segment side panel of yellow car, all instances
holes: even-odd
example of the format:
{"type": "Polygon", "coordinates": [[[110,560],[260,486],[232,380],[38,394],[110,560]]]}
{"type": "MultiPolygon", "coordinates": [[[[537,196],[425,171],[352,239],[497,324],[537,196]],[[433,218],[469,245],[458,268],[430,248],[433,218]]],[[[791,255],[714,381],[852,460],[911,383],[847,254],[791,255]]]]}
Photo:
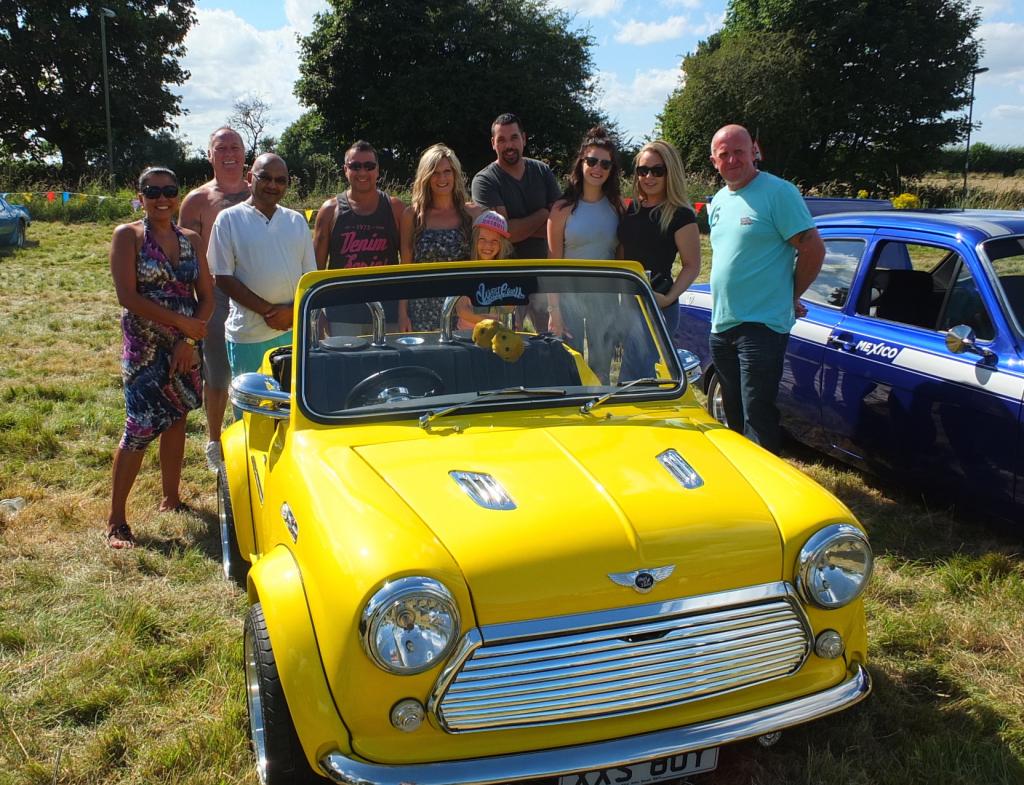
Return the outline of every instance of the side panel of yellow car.
{"type": "Polygon", "coordinates": [[[259,560],[249,572],[251,599],[261,602],[281,682],[288,701],[290,713],[307,758],[314,770],[319,770],[317,762],[324,754],[336,750],[344,753],[350,751],[350,735],[341,720],[317,653],[317,642],[312,625],[301,576],[292,554],[284,546],[279,546],[259,560]]]}
{"type": "Polygon", "coordinates": [[[246,431],[241,422],[236,422],[224,431],[221,438],[226,478],[231,501],[238,547],[243,558],[249,559],[255,551],[254,532],[249,480],[246,438],[246,431]]]}

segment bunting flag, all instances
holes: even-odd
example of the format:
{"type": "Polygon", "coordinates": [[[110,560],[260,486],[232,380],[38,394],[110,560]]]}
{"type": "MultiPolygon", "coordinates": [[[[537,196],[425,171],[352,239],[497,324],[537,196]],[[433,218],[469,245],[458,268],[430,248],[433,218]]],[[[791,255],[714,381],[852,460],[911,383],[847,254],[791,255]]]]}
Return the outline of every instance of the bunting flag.
{"type": "Polygon", "coordinates": [[[134,197],[131,201],[132,208],[135,210],[141,209],[142,205],[141,201],[134,197]]]}
{"type": "Polygon", "coordinates": [[[69,200],[71,195],[69,192],[65,191],[63,192],[62,193],[62,203],[66,204],[69,200]]]}
{"type": "Polygon", "coordinates": [[[693,204],[696,213],[700,213],[703,208],[704,208],[705,204],[704,202],[694,202],[693,204]]]}
{"type": "Polygon", "coordinates": [[[46,195],[47,201],[52,202],[56,201],[55,200],[56,196],[55,192],[51,191],[50,191],[46,193],[46,195]]]}
{"type": "Polygon", "coordinates": [[[305,209],[305,216],[308,222],[311,220],[313,215],[315,211],[312,209],[305,209]]]}

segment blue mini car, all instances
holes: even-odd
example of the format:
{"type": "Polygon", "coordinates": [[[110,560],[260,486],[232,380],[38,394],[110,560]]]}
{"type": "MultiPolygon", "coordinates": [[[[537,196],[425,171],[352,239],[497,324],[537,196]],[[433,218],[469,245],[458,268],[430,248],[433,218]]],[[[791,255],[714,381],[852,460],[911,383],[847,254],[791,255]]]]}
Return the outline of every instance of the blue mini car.
{"type": "Polygon", "coordinates": [[[21,247],[25,244],[26,229],[32,220],[28,211],[24,206],[9,203],[4,197],[0,195],[0,243],[16,247],[21,247]]]}
{"type": "MultiPolygon", "coordinates": [[[[1024,501],[1024,428],[1021,409],[1024,396],[1024,211],[886,211],[820,215],[815,220],[827,248],[822,271],[802,299],[809,312],[791,331],[778,402],[784,428],[792,437],[855,466],[887,475],[898,473],[918,483],[952,491],[965,505],[1018,521],[1024,501]]],[[[692,286],[681,298],[677,344],[700,356],[710,411],[723,420],[719,385],[708,349],[711,301],[708,284],[692,286]]]]}

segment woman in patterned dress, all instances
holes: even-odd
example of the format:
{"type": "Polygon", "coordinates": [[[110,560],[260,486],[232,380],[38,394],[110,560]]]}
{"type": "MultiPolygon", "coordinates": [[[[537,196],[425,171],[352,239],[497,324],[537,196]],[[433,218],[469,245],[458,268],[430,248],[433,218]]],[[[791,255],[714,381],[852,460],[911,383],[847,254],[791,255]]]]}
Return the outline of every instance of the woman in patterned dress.
{"type": "Polygon", "coordinates": [[[119,303],[124,307],[121,319],[123,338],[122,371],[127,416],[124,434],[114,455],[111,508],[107,524],[107,544],[114,549],[132,548],[136,542],[126,517],[127,498],[137,476],[148,444],[158,437],[163,496],[159,510],[183,510],[179,489],[185,441],[185,419],[188,411],[202,406],[202,384],[199,341],[206,336],[206,324],[213,310],[212,283],[198,234],[178,227],[172,222],[179,205],[177,177],[168,168],[150,167],[139,178],[139,196],[146,214],[143,220],[118,226],[114,231],[110,256],[111,271],[119,303]]]}
{"type": "MultiPolygon", "coordinates": [[[[469,259],[469,244],[473,219],[481,212],[480,207],[468,202],[461,164],[453,151],[443,144],[435,144],[426,150],[420,158],[412,190],[412,204],[406,209],[401,222],[401,254],[403,263],[450,261],[462,261],[469,259]]],[[[443,298],[420,298],[401,302],[399,308],[399,329],[403,331],[433,331],[439,328],[443,298]]]]}

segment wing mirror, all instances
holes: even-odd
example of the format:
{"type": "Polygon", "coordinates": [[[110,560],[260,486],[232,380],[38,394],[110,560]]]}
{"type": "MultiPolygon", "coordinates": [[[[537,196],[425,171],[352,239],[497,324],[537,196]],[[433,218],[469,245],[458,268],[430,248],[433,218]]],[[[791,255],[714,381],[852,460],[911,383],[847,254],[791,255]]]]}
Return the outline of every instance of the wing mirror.
{"type": "Polygon", "coordinates": [[[994,361],[997,355],[989,349],[978,345],[974,330],[967,325],[961,324],[948,329],[945,339],[946,347],[953,353],[957,354],[970,353],[979,355],[986,361],[994,361]]]}
{"type": "Polygon", "coordinates": [[[288,419],[290,412],[290,394],[282,390],[279,383],[271,376],[258,373],[244,373],[234,378],[231,382],[229,396],[233,405],[243,411],[252,414],[268,416],[275,419],[288,419]]]}

